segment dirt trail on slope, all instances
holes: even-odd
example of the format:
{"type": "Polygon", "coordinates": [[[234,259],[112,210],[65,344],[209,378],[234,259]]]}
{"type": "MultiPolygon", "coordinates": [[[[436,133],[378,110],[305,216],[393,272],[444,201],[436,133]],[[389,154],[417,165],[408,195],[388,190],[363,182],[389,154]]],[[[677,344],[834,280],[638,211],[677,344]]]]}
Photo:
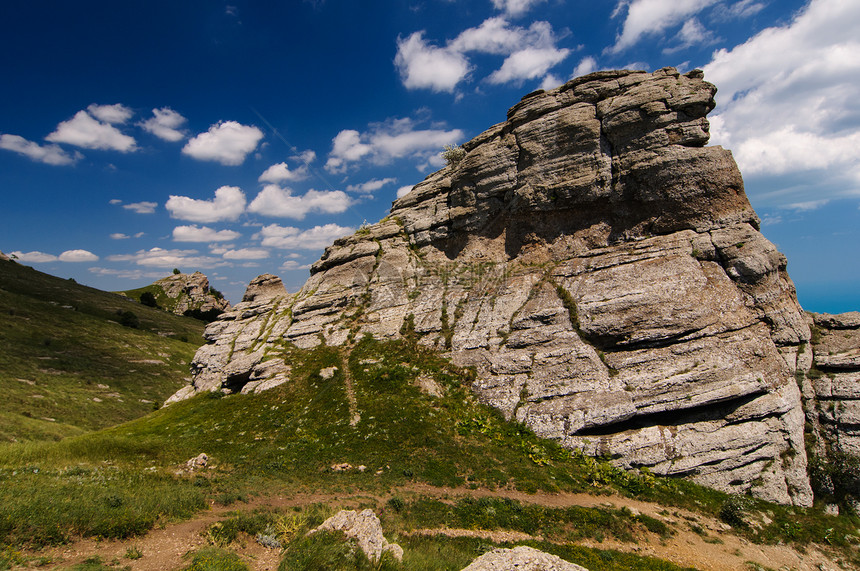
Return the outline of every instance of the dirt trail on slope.
{"type": "MultiPolygon", "coordinates": [[[[386,497],[367,494],[303,494],[262,496],[245,504],[211,508],[192,519],[153,530],[144,536],[122,541],[82,539],[67,545],[26,554],[35,557],[49,557],[54,563],[40,569],[63,569],[97,555],[106,563],[115,562],[134,571],[163,571],[180,568],[189,564],[185,554],[208,544],[205,534],[207,528],[233,511],[251,511],[258,507],[287,508],[323,502],[338,508],[352,509],[362,502],[374,501],[381,505],[391,497],[418,495],[453,501],[463,496],[506,498],[526,503],[558,508],[577,506],[585,507],[628,508],[638,513],[659,519],[670,525],[676,534],[666,539],[649,532],[636,543],[623,542],[610,538],[601,542],[591,539],[578,540],[578,545],[655,557],[704,571],[724,571],[749,570],[751,562],[768,568],[804,571],[837,570],[843,568],[830,557],[812,545],[802,554],[789,546],[756,545],[731,533],[724,523],[697,513],[617,496],[597,496],[569,493],[543,493],[529,494],[524,492],[458,488],[439,488],[418,484],[395,489],[386,497]],[[144,555],[135,561],[125,558],[126,551],[133,546],[144,555]],[[693,525],[701,528],[699,533],[693,532],[693,525]]],[[[264,548],[247,536],[230,546],[254,571],[275,571],[280,559],[279,551],[264,548]]],[[[443,528],[411,530],[408,534],[482,537],[498,542],[544,538],[519,532],[499,530],[471,530],[443,528]]]]}

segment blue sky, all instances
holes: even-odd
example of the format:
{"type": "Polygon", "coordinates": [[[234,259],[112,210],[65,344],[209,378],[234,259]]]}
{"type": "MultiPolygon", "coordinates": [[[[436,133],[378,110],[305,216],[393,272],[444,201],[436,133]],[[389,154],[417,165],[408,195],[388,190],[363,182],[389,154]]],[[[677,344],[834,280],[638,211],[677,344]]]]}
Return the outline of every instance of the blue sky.
{"type": "Polygon", "coordinates": [[[252,277],[265,272],[279,274],[292,292],[305,283],[307,268],[333,239],[384,217],[393,199],[442,165],[439,153],[445,144],[462,143],[501,120],[522,95],[598,69],[705,68],[705,78],[718,86],[717,107],[712,113],[712,143],[731,148],[743,172],[749,197],[763,221],[762,231],[789,257],[789,270],[805,309],[834,312],[860,309],[860,29],[860,3],[853,0],[385,0],[68,2],[31,0],[0,5],[2,88],[0,92],[0,249],[41,270],[109,291],[140,287],[176,268],[202,271],[235,303],[252,277]]]}

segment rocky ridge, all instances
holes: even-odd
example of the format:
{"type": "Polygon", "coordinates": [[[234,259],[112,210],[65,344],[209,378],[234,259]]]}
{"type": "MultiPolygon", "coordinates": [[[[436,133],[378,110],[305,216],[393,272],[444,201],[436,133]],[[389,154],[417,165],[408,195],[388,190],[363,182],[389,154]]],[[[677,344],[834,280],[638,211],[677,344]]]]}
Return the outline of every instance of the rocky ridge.
{"type": "Polygon", "coordinates": [[[554,91],[530,94],[508,112],[508,119],[465,143],[463,159],[433,174],[393,204],[389,217],[335,242],[313,266],[309,280],[299,292],[289,296],[276,276],[264,275],[251,283],[244,299],[205,330],[208,343],[195,355],[193,384],[173,397],[173,401],[203,391],[247,392],[289,380],[289,367],[276,350],[284,342],[307,348],[323,343],[341,346],[366,333],[382,339],[405,337],[447,353],[455,363],[476,368],[475,392],[489,404],[566,447],[609,456],[619,466],[690,478],[705,485],[785,503],[812,504],[804,440],[804,414],[795,373],[807,371],[810,330],[786,272],[786,258],[759,232],[759,222],[744,193],[742,178],[729,151],[709,146],[707,114],[713,107],[715,89],[698,70],[682,75],[668,68],[651,73],[624,71],[598,72],[571,81],[554,91]]]}

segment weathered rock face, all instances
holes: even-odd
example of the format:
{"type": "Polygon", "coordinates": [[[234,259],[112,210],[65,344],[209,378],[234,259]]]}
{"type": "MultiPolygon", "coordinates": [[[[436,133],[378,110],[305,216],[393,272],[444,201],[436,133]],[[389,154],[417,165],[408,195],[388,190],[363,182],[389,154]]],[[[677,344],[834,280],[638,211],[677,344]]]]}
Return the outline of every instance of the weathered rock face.
{"type": "Polygon", "coordinates": [[[176,274],[157,280],[153,285],[160,287],[168,298],[174,300],[172,310],[175,314],[182,315],[189,311],[197,310],[201,313],[206,313],[213,310],[223,311],[229,308],[229,302],[221,296],[214,295],[211,290],[208,278],[199,271],[192,274],[176,274]]]}
{"type": "Polygon", "coordinates": [[[801,377],[803,384],[803,395],[807,402],[807,416],[820,440],[818,454],[823,455],[842,453],[860,457],[860,312],[851,312],[839,315],[811,314],[816,329],[813,338],[811,355],[806,356],[813,364],[805,378],[801,377]]]}
{"type": "Polygon", "coordinates": [[[786,270],[786,259],[758,232],[758,220],[744,193],[742,178],[728,150],[705,146],[715,90],[696,70],[683,76],[669,68],[655,72],[600,72],[576,79],[555,90],[530,95],[508,112],[508,119],[465,144],[465,158],[430,176],[393,205],[389,217],[333,244],[312,268],[309,282],[295,295],[253,293],[206,329],[209,342],[196,355],[194,388],[185,390],[242,390],[243,383],[288,375],[288,366],[278,359],[263,360],[266,344],[286,341],[305,348],[324,342],[338,346],[366,333],[384,339],[408,335],[449,355],[456,363],[477,368],[474,390],[490,404],[564,446],[611,456],[620,467],[647,467],[660,474],[683,476],[726,491],[749,492],[772,501],[810,505],[812,497],[807,477],[800,392],[794,378],[800,346],[811,336],[786,270]]]}

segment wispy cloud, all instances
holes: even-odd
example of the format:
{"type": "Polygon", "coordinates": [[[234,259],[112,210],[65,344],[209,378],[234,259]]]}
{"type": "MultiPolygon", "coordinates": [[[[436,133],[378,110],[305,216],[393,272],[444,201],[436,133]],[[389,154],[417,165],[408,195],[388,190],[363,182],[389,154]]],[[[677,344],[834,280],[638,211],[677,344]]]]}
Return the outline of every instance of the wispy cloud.
{"type": "Polygon", "coordinates": [[[183,266],[190,267],[209,268],[227,264],[223,259],[210,256],[201,256],[197,250],[191,249],[187,250],[173,249],[169,250],[156,247],[149,250],[140,250],[132,254],[109,255],[106,259],[113,262],[132,262],[140,266],[161,267],[179,267],[183,266]]]}
{"type": "Polygon", "coordinates": [[[140,214],[150,214],[154,213],[158,205],[156,202],[144,201],[140,202],[127,204],[122,205],[123,208],[134,212],[140,214]]]}
{"type": "Polygon", "coordinates": [[[69,154],[58,145],[52,144],[43,146],[17,135],[5,134],[0,135],[0,149],[9,150],[20,154],[29,158],[34,161],[52,165],[70,165],[75,163],[84,156],[79,153],[69,154]]]}
{"type": "Polygon", "coordinates": [[[626,15],[621,32],[618,36],[614,45],[608,48],[606,53],[617,54],[633,46],[646,36],[661,33],[671,27],[679,24],[708,7],[715,4],[721,0],[620,0],[613,14],[616,17],[626,10],[626,15]]]}
{"type": "Polygon", "coordinates": [[[355,229],[351,227],[344,227],[331,223],[305,230],[293,227],[283,227],[275,224],[262,227],[260,234],[262,246],[286,249],[307,250],[320,250],[330,245],[336,239],[353,233],[355,229]]]}
{"type": "Polygon", "coordinates": [[[496,9],[504,12],[513,17],[517,17],[521,16],[530,10],[534,6],[547,0],[492,0],[493,5],[496,9]]]}
{"type": "Polygon", "coordinates": [[[356,192],[366,194],[370,194],[380,189],[386,185],[395,183],[397,179],[388,177],[383,179],[375,179],[359,184],[347,186],[346,190],[350,192],[356,192]]]}

